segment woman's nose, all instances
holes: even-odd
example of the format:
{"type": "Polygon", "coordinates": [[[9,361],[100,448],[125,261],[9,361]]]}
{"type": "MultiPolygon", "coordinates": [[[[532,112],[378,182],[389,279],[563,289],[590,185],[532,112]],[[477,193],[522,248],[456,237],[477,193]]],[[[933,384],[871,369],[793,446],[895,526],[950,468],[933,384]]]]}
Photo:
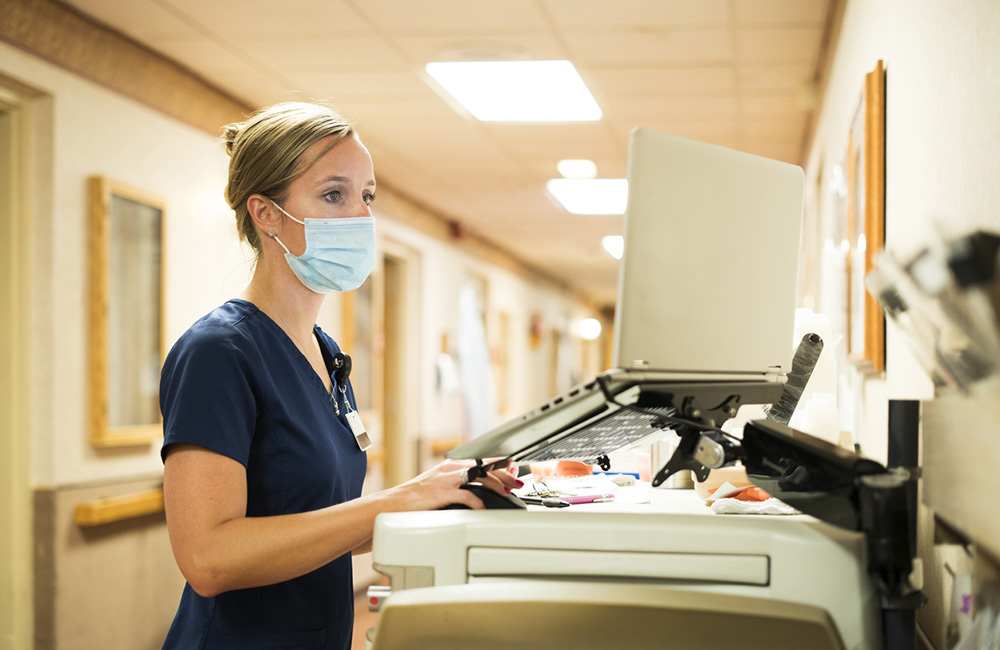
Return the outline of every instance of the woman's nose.
{"type": "Polygon", "coordinates": [[[372,216],[372,212],[370,204],[366,201],[364,197],[360,197],[358,201],[355,206],[355,216],[360,217],[367,217],[372,216]]]}

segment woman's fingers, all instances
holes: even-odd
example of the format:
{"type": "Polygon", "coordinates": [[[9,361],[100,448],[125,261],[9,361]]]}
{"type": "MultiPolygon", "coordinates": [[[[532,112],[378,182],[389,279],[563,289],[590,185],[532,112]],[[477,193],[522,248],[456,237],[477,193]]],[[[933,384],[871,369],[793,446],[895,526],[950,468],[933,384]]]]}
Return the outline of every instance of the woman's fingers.
{"type": "Polygon", "coordinates": [[[506,469],[509,464],[508,459],[486,459],[480,464],[473,460],[449,459],[440,463],[411,481],[409,487],[417,492],[418,502],[424,504],[421,508],[434,508],[457,503],[477,510],[485,507],[481,500],[468,490],[459,489],[466,483],[478,483],[500,494],[509,494],[511,490],[523,487],[523,483],[506,469]],[[476,472],[477,467],[488,468],[476,472]]]}
{"type": "Polygon", "coordinates": [[[501,494],[508,494],[514,489],[523,487],[524,483],[505,471],[499,470],[498,471],[490,472],[485,476],[481,477],[477,482],[501,494]]]}

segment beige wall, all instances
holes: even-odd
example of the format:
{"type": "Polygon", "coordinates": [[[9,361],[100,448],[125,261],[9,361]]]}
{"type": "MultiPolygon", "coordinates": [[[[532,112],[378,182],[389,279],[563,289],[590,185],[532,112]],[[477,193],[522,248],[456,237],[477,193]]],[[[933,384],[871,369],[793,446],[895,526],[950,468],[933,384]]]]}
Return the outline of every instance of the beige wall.
{"type": "Polygon", "coordinates": [[[71,522],[75,503],[125,493],[138,483],[157,484],[162,474],[158,444],[105,451],[90,447],[87,428],[88,391],[86,314],[88,294],[88,177],[99,173],[163,197],[166,203],[168,264],[179,269],[188,288],[167,280],[168,332],[173,335],[227,292],[243,259],[220,220],[226,220],[217,197],[225,169],[225,158],[210,136],[44,62],[0,42],[0,73],[32,90],[44,106],[43,136],[33,141],[26,193],[40,196],[21,217],[30,227],[30,334],[26,377],[30,438],[22,429],[16,432],[30,448],[23,474],[35,495],[32,512],[35,572],[17,591],[34,592],[35,639],[13,638],[14,648],[117,647],[94,636],[111,629],[129,647],[159,647],[179,594],[179,574],[171,559],[162,518],[86,531],[71,522]],[[203,273],[219,277],[218,282],[193,281],[186,273],[193,258],[203,273]]]}
{"type": "MultiPolygon", "coordinates": [[[[886,70],[886,246],[904,255],[930,243],[937,223],[962,231],[983,227],[1000,228],[1000,186],[994,181],[1000,173],[1000,130],[994,109],[1000,101],[1000,7],[994,0],[962,0],[944,3],[933,0],[848,0],[813,140],[806,156],[807,189],[815,195],[821,172],[826,180],[846,149],[848,129],[857,106],[865,74],[883,59],[886,70]]],[[[887,371],[884,378],[857,378],[856,393],[843,395],[859,403],[859,411],[852,427],[859,435],[867,454],[884,459],[887,398],[919,399],[933,397],[933,387],[890,322],[887,337],[887,371]]],[[[818,187],[822,233],[832,219],[832,199],[826,187],[818,187]]],[[[815,288],[812,297],[822,306],[825,300],[815,288]]]]}
{"type": "Polygon", "coordinates": [[[166,204],[168,265],[172,270],[167,280],[167,334],[173,339],[197,316],[242,283],[242,260],[220,192],[225,176],[225,155],[211,137],[0,42],[0,70],[52,98],[51,207],[32,215],[33,245],[36,252],[33,273],[33,328],[36,344],[33,354],[32,483],[37,486],[53,486],[160,472],[159,447],[100,452],[89,445],[87,434],[86,312],[88,293],[87,245],[88,239],[87,178],[101,174],[162,197],[166,204]]]}
{"type": "Polygon", "coordinates": [[[54,489],[38,489],[34,496],[34,525],[36,564],[35,587],[35,650],[152,649],[161,647],[179,601],[184,581],[173,560],[163,514],[158,513],[99,526],[85,527],[75,525],[73,515],[77,504],[144,491],[159,484],[158,479],[145,479],[86,486],[64,486],[54,489]]]}
{"type": "MultiPolygon", "coordinates": [[[[1000,5],[994,0],[847,0],[813,142],[808,151],[806,170],[810,191],[826,193],[815,198],[822,218],[828,218],[834,208],[819,174],[829,171],[840,159],[865,75],[881,58],[886,67],[886,245],[903,256],[929,243],[940,224],[946,233],[955,234],[982,228],[1000,232],[1000,127],[995,106],[1000,105],[1000,5]]],[[[853,387],[839,396],[857,405],[848,421],[869,456],[885,459],[888,398],[933,399],[933,386],[913,357],[900,333],[889,324],[887,335],[887,370],[883,378],[854,375],[853,387]]],[[[923,631],[932,646],[943,649],[952,582],[949,571],[972,571],[973,556],[954,544],[935,543],[933,513],[925,509],[921,514],[920,541],[929,605],[918,614],[923,631]]],[[[974,492],[982,477],[959,473],[956,479],[974,492]]],[[[934,490],[933,477],[929,477],[922,489],[934,490]]],[[[986,565],[994,561],[981,555],[976,561],[986,565]]],[[[811,296],[822,306],[822,295],[811,296]]],[[[991,510],[981,516],[997,517],[991,510]]],[[[936,459],[924,458],[924,466],[936,459]]]]}

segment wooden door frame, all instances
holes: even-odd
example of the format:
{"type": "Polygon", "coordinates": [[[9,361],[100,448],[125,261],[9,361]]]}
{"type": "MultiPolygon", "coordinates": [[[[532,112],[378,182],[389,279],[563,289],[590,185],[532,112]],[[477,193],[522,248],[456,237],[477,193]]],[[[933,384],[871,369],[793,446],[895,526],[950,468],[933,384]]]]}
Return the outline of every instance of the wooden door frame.
{"type": "Polygon", "coordinates": [[[0,323],[6,334],[0,338],[0,460],[0,528],[4,532],[0,547],[0,638],[10,641],[11,650],[31,649],[34,641],[34,569],[31,473],[31,325],[32,231],[37,221],[31,198],[40,181],[33,176],[32,154],[37,144],[41,122],[34,97],[0,78],[0,140],[9,145],[0,149],[0,257],[0,323]]]}

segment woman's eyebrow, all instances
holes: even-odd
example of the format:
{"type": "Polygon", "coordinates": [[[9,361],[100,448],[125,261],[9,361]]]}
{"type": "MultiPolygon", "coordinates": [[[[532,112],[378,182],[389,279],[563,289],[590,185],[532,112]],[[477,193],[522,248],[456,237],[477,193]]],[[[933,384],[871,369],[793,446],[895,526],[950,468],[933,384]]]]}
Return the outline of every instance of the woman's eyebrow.
{"type": "MultiPolygon", "coordinates": [[[[334,182],[345,183],[349,184],[352,182],[350,178],[345,176],[332,176],[327,178],[320,181],[317,185],[323,185],[334,182]]],[[[372,187],[376,185],[376,181],[372,179],[365,183],[364,187],[372,187]]]]}

